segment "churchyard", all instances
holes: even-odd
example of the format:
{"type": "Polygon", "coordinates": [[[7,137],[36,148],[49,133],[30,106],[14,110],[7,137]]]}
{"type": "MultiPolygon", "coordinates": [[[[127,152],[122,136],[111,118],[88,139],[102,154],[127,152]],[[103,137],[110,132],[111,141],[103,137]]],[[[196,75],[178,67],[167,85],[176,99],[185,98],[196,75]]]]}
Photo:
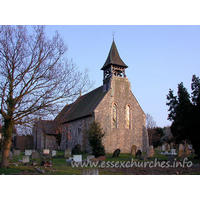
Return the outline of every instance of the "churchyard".
{"type": "Polygon", "coordinates": [[[43,152],[39,152],[32,150],[26,150],[25,152],[21,152],[17,150],[10,154],[10,164],[8,168],[0,168],[0,174],[7,175],[82,175],[88,174],[95,175],[163,175],[200,175],[200,159],[195,159],[195,154],[187,156],[184,166],[173,166],[165,163],[174,163],[179,162],[183,164],[183,158],[176,156],[168,155],[164,153],[161,154],[161,150],[150,148],[149,149],[148,155],[139,151],[136,152],[136,147],[131,147],[131,153],[120,153],[119,149],[112,154],[108,154],[104,157],[94,158],[94,156],[87,154],[82,154],[73,156],[70,151],[55,151],[43,150],[43,152]],[[87,165],[88,161],[93,164],[97,163],[96,167],[93,165],[87,165]],[[72,167],[72,160],[76,161],[72,167]],[[82,163],[85,163],[85,165],[81,166],[82,163]],[[163,165],[159,164],[163,163],[163,165]]]}

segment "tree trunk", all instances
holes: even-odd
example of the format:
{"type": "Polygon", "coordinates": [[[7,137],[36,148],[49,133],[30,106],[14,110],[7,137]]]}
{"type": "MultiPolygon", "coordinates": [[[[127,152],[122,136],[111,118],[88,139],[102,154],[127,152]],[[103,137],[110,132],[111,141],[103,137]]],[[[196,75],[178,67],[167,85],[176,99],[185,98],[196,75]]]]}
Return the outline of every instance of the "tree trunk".
{"type": "Polygon", "coordinates": [[[12,143],[11,139],[12,141],[12,135],[13,125],[11,121],[12,120],[5,120],[4,131],[3,137],[4,135],[3,142],[3,147],[2,154],[1,163],[1,167],[5,167],[4,168],[9,166],[9,156],[10,148],[12,143]]]}
{"type": "Polygon", "coordinates": [[[1,167],[8,167],[9,165],[9,155],[11,143],[11,140],[10,142],[6,142],[4,145],[4,147],[2,153],[1,163],[1,167]]]}

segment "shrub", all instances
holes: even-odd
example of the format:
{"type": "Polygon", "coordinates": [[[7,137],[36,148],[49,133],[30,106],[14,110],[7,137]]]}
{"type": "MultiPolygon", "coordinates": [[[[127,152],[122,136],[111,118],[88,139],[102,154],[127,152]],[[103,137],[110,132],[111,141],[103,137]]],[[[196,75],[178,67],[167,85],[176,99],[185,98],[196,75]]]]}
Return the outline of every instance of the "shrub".
{"type": "Polygon", "coordinates": [[[92,153],[95,157],[104,156],[105,154],[105,149],[102,143],[102,138],[104,137],[105,133],[102,132],[102,130],[100,122],[96,121],[93,121],[89,126],[89,128],[87,132],[88,136],[89,143],[91,148],[92,148],[92,153]]]}

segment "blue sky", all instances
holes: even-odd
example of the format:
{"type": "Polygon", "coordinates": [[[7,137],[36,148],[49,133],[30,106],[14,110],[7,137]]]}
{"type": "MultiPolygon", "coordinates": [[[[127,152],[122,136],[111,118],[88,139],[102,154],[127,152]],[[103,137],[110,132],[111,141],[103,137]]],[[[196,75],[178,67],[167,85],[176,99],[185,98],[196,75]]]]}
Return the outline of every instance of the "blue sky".
{"type": "Polygon", "coordinates": [[[122,59],[129,68],[126,71],[126,75],[131,83],[132,91],[145,113],[152,115],[157,125],[163,127],[171,124],[171,122],[167,120],[168,112],[168,108],[166,105],[166,97],[170,87],[176,94],[177,90],[177,84],[183,82],[185,87],[190,91],[191,81],[193,73],[200,77],[200,26],[168,26],[122,25],[118,25],[114,26],[110,25],[58,25],[54,26],[46,26],[46,33],[50,38],[54,33],[57,30],[64,39],[68,47],[68,59],[72,58],[73,60],[81,70],[86,68],[89,69],[89,76],[91,81],[95,81],[93,88],[94,89],[102,84],[102,71],[100,70],[107,58],[112,42],[112,32],[115,31],[115,42],[122,59]]]}

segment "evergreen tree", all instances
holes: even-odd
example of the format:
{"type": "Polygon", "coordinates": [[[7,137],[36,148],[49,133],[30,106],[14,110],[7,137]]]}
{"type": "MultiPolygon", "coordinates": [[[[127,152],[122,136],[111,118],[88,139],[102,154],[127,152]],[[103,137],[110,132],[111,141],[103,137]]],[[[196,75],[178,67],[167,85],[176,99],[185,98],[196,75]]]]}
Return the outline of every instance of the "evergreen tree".
{"type": "Polygon", "coordinates": [[[87,132],[89,141],[89,143],[92,149],[92,153],[95,157],[104,156],[105,154],[105,149],[103,145],[102,144],[102,138],[104,137],[105,133],[103,133],[100,122],[96,121],[93,121],[89,126],[89,128],[87,132]]]}
{"type": "Polygon", "coordinates": [[[168,116],[168,119],[172,121],[171,130],[175,139],[178,143],[182,142],[182,140],[186,140],[191,141],[191,142],[196,153],[196,154],[200,155],[200,150],[199,146],[200,138],[199,134],[200,132],[200,122],[199,124],[200,118],[200,79],[194,75],[193,75],[191,87],[192,87],[192,94],[191,99],[187,90],[183,85],[183,83],[178,84],[178,96],[174,96],[173,92],[170,88],[168,96],[167,97],[168,102],[165,104],[169,107],[168,111],[170,112],[168,116]]]}

